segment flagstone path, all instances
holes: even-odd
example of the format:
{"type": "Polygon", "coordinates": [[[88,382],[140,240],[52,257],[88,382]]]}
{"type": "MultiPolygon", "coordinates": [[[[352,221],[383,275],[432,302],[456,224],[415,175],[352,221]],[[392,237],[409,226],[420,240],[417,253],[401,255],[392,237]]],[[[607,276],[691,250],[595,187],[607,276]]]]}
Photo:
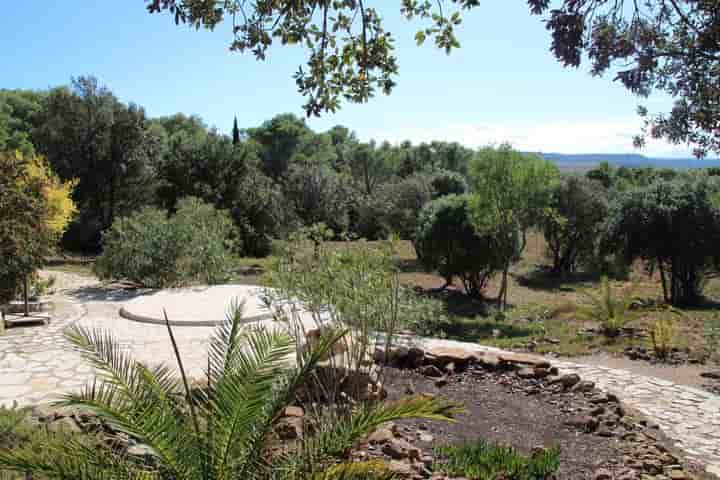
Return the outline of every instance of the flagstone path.
{"type": "MultiPolygon", "coordinates": [[[[57,306],[50,325],[11,329],[0,336],[0,406],[28,405],[56,400],[64,393],[76,390],[93,377],[93,370],[68,344],[61,333],[69,326],[75,324],[90,328],[102,328],[112,331],[122,346],[140,360],[151,363],[160,362],[176,365],[165,326],[131,322],[117,315],[120,308],[139,294],[101,289],[90,279],[67,278],[63,289],[50,298],[57,306]]],[[[624,370],[585,365],[552,359],[552,363],[565,373],[577,373],[584,379],[594,381],[600,389],[616,394],[627,405],[640,411],[656,424],[690,457],[706,467],[708,472],[720,476],[720,397],[701,390],[652,377],[636,375],[624,370]]],[[[185,366],[191,375],[199,375],[206,364],[207,339],[212,331],[211,327],[175,327],[174,331],[185,366]]],[[[415,343],[449,346],[480,352],[500,353],[498,349],[468,343],[434,339],[417,339],[415,343]]]]}

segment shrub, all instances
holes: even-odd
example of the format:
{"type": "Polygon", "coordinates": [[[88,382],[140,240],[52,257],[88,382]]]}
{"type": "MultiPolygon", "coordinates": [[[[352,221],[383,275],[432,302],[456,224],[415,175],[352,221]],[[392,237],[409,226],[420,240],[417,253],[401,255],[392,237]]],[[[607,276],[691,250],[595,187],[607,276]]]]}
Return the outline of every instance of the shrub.
{"type": "Polygon", "coordinates": [[[581,318],[599,323],[604,334],[609,337],[615,337],[619,335],[621,328],[631,321],[638,317],[639,313],[631,310],[631,306],[635,302],[634,289],[633,285],[626,285],[618,292],[612,288],[607,277],[603,275],[599,294],[586,289],[582,293],[591,304],[578,306],[577,313],[581,318]]]}
{"type": "Polygon", "coordinates": [[[450,326],[450,320],[447,315],[445,307],[441,301],[425,296],[418,295],[409,289],[404,291],[405,297],[402,302],[401,315],[401,324],[420,336],[439,337],[443,338],[447,336],[447,331],[450,326]]]}
{"type": "Polygon", "coordinates": [[[231,266],[231,246],[236,234],[228,212],[217,210],[197,199],[189,198],[180,202],[177,213],[169,218],[166,211],[148,207],[133,215],[117,219],[103,237],[104,251],[95,264],[95,271],[101,279],[127,279],[148,287],[162,288],[197,281],[208,283],[218,283],[225,279],[231,266]]]}
{"type": "Polygon", "coordinates": [[[480,440],[476,442],[458,446],[440,447],[436,449],[436,454],[443,460],[434,464],[434,470],[455,477],[463,477],[473,480],[507,479],[518,480],[549,480],[555,477],[560,465],[559,448],[545,449],[539,450],[529,458],[524,456],[512,447],[490,444],[480,440]]]}
{"type": "Polygon", "coordinates": [[[676,333],[676,324],[672,316],[680,313],[675,310],[667,310],[659,312],[660,316],[655,320],[651,328],[650,333],[653,349],[656,357],[662,360],[667,359],[672,349],[676,333]]]}
{"type": "Polygon", "coordinates": [[[443,170],[434,174],[430,182],[433,192],[433,198],[438,198],[452,194],[459,195],[467,193],[468,187],[467,181],[464,176],[456,172],[443,170]]]}
{"type": "Polygon", "coordinates": [[[542,228],[548,247],[548,254],[553,261],[552,273],[564,275],[576,271],[578,266],[592,264],[596,255],[597,241],[601,226],[606,216],[608,207],[606,194],[601,185],[584,177],[568,176],[562,178],[552,193],[550,207],[543,213],[542,228]]]}
{"type": "MultiPolygon", "coordinates": [[[[400,329],[435,313],[430,304],[418,300],[414,293],[400,285],[398,269],[394,261],[391,241],[372,244],[362,241],[343,244],[321,242],[313,249],[314,243],[307,238],[295,237],[280,252],[268,271],[267,280],[270,287],[266,293],[266,301],[277,316],[288,322],[292,329],[300,330],[303,338],[307,330],[331,327],[349,329],[337,356],[330,359],[331,366],[345,368],[364,374],[376,373],[381,381],[382,369],[367,364],[367,358],[373,356],[376,344],[388,346],[400,329]]],[[[324,385],[328,396],[336,399],[344,380],[333,378],[324,385]]],[[[354,395],[362,396],[365,392],[352,391],[354,395]]],[[[367,385],[357,385],[363,389],[367,385]]]]}
{"type": "Polygon", "coordinates": [[[647,187],[622,193],[610,208],[603,244],[605,251],[621,251],[627,263],[637,259],[644,261],[648,271],[659,270],[662,282],[665,301],[675,305],[698,303],[701,299],[703,283],[708,273],[716,270],[720,257],[717,246],[720,241],[720,212],[713,204],[714,187],[703,178],[693,180],[659,181],[647,187]]]}
{"type": "Polygon", "coordinates": [[[496,240],[491,234],[479,234],[472,223],[471,204],[471,197],[451,195],[430,202],[421,212],[415,243],[418,255],[425,268],[435,270],[444,278],[446,285],[451,284],[455,276],[462,280],[467,293],[473,296],[481,297],[488,280],[504,267],[503,258],[497,255],[494,247],[496,240]]]}

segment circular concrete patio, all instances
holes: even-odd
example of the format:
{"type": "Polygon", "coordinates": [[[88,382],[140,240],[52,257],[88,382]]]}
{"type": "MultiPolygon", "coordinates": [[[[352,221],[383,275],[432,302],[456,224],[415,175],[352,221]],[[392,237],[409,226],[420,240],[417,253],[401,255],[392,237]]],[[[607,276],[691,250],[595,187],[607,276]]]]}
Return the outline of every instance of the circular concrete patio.
{"type": "Polygon", "coordinates": [[[243,285],[220,285],[216,286],[170,289],[142,295],[125,303],[120,310],[120,317],[136,322],[165,325],[165,314],[172,326],[199,327],[215,326],[224,322],[234,309],[234,305],[243,305],[243,322],[252,322],[271,319],[272,315],[261,300],[263,291],[262,287],[243,285]]]}

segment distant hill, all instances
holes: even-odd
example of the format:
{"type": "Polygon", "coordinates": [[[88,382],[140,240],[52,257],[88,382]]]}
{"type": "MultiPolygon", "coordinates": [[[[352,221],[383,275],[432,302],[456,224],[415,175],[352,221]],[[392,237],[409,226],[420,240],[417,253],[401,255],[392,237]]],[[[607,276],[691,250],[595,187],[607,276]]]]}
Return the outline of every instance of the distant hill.
{"type": "Polygon", "coordinates": [[[606,161],[614,165],[630,167],[639,167],[650,166],[660,168],[685,169],[713,167],[720,167],[720,158],[709,158],[705,159],[689,158],[657,158],[649,157],[639,154],[569,154],[547,153],[536,153],[546,159],[555,162],[562,170],[587,170],[593,167],[602,161],[606,161]]]}

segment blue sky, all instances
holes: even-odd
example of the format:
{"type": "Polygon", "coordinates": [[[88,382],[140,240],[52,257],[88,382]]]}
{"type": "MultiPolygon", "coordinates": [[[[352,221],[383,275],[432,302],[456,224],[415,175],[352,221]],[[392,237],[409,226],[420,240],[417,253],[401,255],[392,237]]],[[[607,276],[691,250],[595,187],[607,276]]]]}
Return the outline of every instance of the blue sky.
{"type": "MultiPolygon", "coordinates": [[[[473,147],[506,141],[523,150],[569,153],[610,153],[633,152],[632,137],[642,124],[634,113],[639,100],[609,78],[592,78],[585,69],[565,69],[548,53],[550,38],[539,18],[530,15],[524,1],[483,2],[481,7],[467,14],[459,32],[462,48],[447,56],[429,44],[416,48],[413,37],[418,25],[400,19],[399,0],[374,0],[374,5],[392,4],[384,10],[388,28],[395,32],[400,69],[397,88],[390,97],[380,96],[363,105],[345,105],[339,113],[308,121],[318,131],[340,123],[354,129],[361,139],[428,141],[433,139],[455,141],[473,147]]],[[[94,0],[51,1],[26,0],[5,4],[0,22],[0,42],[3,52],[0,88],[45,88],[68,83],[72,76],[94,74],[123,100],[143,105],[151,117],[175,113],[198,114],[209,124],[229,132],[235,114],[241,126],[254,126],[278,113],[293,112],[301,115],[303,99],[296,91],[291,75],[305,58],[300,48],[274,48],[265,63],[227,50],[231,35],[227,24],[210,33],[175,26],[169,16],[147,14],[141,0],[106,1],[94,0]]],[[[653,142],[642,153],[653,156],[689,156],[690,148],[653,142]]],[[[658,95],[642,101],[652,111],[664,111],[669,105],[668,99],[658,95]]]]}

